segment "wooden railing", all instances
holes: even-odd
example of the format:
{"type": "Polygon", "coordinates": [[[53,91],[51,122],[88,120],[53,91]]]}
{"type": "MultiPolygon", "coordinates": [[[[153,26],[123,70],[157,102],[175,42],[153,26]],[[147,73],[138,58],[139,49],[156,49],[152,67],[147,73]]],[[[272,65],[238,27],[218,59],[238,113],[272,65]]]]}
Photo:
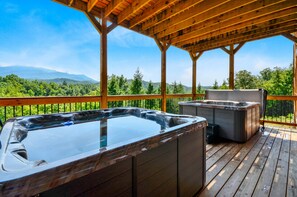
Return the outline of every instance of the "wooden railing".
{"type": "Polygon", "coordinates": [[[296,115],[297,110],[296,106],[297,102],[297,96],[276,96],[272,95],[267,97],[266,111],[264,120],[263,121],[267,123],[278,124],[293,126],[297,126],[296,122],[297,114],[296,115]]]}
{"type": "MultiPolygon", "coordinates": [[[[53,113],[70,112],[86,110],[100,109],[101,96],[81,96],[79,97],[27,97],[19,98],[21,97],[11,98],[0,98],[0,119],[3,123],[8,119],[14,117],[30,115],[49,114],[53,113]]],[[[108,96],[107,99],[108,103],[108,107],[119,107],[132,106],[153,109],[160,110],[162,97],[161,95],[121,95],[119,96],[108,96]]],[[[178,107],[178,102],[184,100],[192,100],[192,94],[176,94],[174,95],[166,95],[167,104],[169,107],[167,111],[173,113],[177,113],[178,107]]],[[[202,94],[196,94],[197,98],[203,99],[204,95],[202,94]]]]}
{"type": "MultiPolygon", "coordinates": [[[[30,115],[47,114],[53,113],[70,112],[86,110],[100,109],[101,96],[82,96],[80,97],[38,97],[16,98],[0,98],[0,119],[3,123],[8,119],[14,117],[30,115]]],[[[297,102],[297,96],[268,96],[267,100],[266,115],[262,121],[266,123],[281,124],[295,126],[297,126],[296,121],[295,107],[297,102]]],[[[122,95],[118,96],[107,96],[108,107],[124,107],[129,106],[160,110],[161,110],[162,99],[162,95],[122,95]]],[[[183,101],[192,100],[193,94],[171,94],[166,96],[166,104],[167,112],[172,113],[178,113],[178,102],[183,101]]],[[[204,94],[197,94],[196,97],[200,100],[204,98],[204,94]]]]}

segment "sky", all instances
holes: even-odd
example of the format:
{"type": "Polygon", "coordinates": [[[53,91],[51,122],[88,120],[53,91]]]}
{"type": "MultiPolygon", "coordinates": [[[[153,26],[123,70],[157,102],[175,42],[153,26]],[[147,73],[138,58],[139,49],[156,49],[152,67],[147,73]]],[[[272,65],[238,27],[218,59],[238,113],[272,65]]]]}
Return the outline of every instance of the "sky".
{"type": "MultiPolygon", "coordinates": [[[[0,0],[0,66],[12,66],[16,65],[38,67],[52,69],[73,74],[83,74],[99,81],[100,65],[100,58],[99,54],[100,46],[100,36],[84,14],[76,10],[49,0],[0,0]]],[[[143,75],[143,79],[147,81],[159,82],[161,79],[161,54],[156,44],[153,39],[139,34],[121,27],[118,27],[108,34],[108,75],[114,74],[119,75],[123,75],[128,78],[132,78],[137,68],[139,68],[143,75]]],[[[241,70],[247,70],[256,75],[265,68],[282,67],[287,67],[293,62],[293,42],[281,36],[274,37],[246,43],[235,55],[235,73],[241,70]]],[[[199,83],[203,86],[213,85],[215,80],[220,84],[228,78],[229,62],[229,56],[221,49],[212,50],[204,52],[197,63],[197,84],[199,83]]],[[[167,83],[180,82],[191,87],[192,65],[191,58],[187,52],[171,46],[167,52],[167,83]]]]}

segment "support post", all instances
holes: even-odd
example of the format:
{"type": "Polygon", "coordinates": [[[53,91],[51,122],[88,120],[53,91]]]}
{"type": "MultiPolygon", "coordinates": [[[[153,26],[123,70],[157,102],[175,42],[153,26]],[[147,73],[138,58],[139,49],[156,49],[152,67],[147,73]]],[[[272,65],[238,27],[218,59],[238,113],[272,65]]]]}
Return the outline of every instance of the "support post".
{"type": "Polygon", "coordinates": [[[197,87],[196,89],[197,85],[196,83],[197,79],[197,61],[199,58],[203,53],[203,52],[194,53],[190,52],[189,53],[192,60],[192,100],[196,100],[197,98],[197,87]]]}
{"type": "Polygon", "coordinates": [[[229,89],[234,89],[234,45],[232,45],[234,44],[230,45],[229,62],[229,89]]]}
{"type": "Polygon", "coordinates": [[[236,53],[237,52],[238,52],[241,47],[245,44],[245,42],[241,42],[241,44],[240,42],[236,48],[234,48],[234,44],[232,44],[230,45],[230,49],[224,48],[226,47],[221,47],[222,50],[229,54],[229,89],[233,89],[235,88],[234,81],[234,57],[236,53]]]}
{"type": "MultiPolygon", "coordinates": [[[[295,32],[294,35],[295,39],[293,49],[293,95],[296,96],[297,96],[297,32],[295,32]]],[[[295,101],[294,104],[294,122],[296,125],[297,121],[297,101],[295,101]]]]}
{"type": "Polygon", "coordinates": [[[162,100],[161,111],[167,112],[166,111],[166,52],[170,45],[169,43],[165,43],[160,41],[155,38],[155,41],[159,48],[161,52],[161,90],[162,100]]]}
{"type": "Polygon", "coordinates": [[[107,21],[105,17],[104,16],[104,10],[102,10],[101,15],[101,23],[92,15],[90,13],[86,12],[85,13],[87,17],[99,33],[100,35],[100,86],[101,104],[100,108],[107,108],[108,106],[107,95],[108,97],[108,90],[107,86],[108,82],[107,69],[107,37],[108,33],[112,31],[117,25],[116,23],[112,23],[108,28],[107,25],[107,21]]]}
{"type": "Polygon", "coordinates": [[[107,22],[105,18],[104,17],[104,13],[103,11],[101,17],[102,15],[101,21],[102,19],[101,25],[102,33],[101,31],[100,48],[100,91],[102,99],[101,106],[101,108],[106,108],[108,107],[107,102],[108,89],[107,88],[107,48],[107,22]]]}

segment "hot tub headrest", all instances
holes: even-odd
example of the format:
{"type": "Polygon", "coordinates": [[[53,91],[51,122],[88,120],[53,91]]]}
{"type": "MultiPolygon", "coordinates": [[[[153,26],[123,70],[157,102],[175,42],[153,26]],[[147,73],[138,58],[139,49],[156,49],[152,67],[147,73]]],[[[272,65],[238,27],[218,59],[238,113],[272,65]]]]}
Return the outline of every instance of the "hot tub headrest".
{"type": "Polygon", "coordinates": [[[234,101],[245,102],[243,101],[250,102],[256,102],[260,103],[260,112],[261,118],[264,114],[266,105],[267,95],[267,91],[263,89],[247,89],[245,90],[206,90],[205,95],[205,99],[210,100],[223,100],[234,101]]]}

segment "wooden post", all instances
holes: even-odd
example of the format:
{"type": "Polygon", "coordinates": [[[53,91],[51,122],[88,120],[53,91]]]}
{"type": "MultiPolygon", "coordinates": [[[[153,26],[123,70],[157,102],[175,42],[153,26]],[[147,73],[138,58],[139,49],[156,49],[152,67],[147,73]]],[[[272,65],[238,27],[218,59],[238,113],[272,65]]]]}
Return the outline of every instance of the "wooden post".
{"type": "Polygon", "coordinates": [[[192,60],[192,100],[196,100],[197,98],[197,90],[196,86],[197,87],[196,83],[197,79],[196,74],[197,76],[197,61],[199,58],[203,53],[203,52],[194,53],[190,52],[189,53],[192,60]]]}
{"type": "MultiPolygon", "coordinates": [[[[293,96],[297,96],[297,32],[291,34],[290,33],[286,33],[282,35],[287,38],[292,41],[293,41],[294,45],[293,43],[293,96]]],[[[297,101],[294,101],[294,122],[296,125],[297,121],[297,101]]]]}
{"type": "Polygon", "coordinates": [[[166,52],[170,45],[169,43],[165,43],[160,41],[155,38],[155,41],[159,48],[161,52],[161,88],[162,102],[161,111],[167,112],[166,111],[166,52]]]}
{"type": "Polygon", "coordinates": [[[101,104],[101,108],[106,108],[108,107],[107,102],[107,97],[108,93],[107,84],[108,79],[107,74],[107,24],[106,24],[107,22],[105,18],[104,17],[104,13],[102,10],[101,26],[101,30],[100,49],[100,91],[102,99],[101,104]]]}
{"type": "MultiPolygon", "coordinates": [[[[294,35],[295,39],[293,49],[293,95],[296,96],[297,96],[297,33],[296,31],[294,35]]],[[[294,122],[296,125],[297,121],[297,101],[295,101],[294,104],[294,122]]]]}
{"type": "Polygon", "coordinates": [[[225,51],[225,52],[229,54],[229,89],[233,89],[235,88],[234,81],[234,56],[238,51],[245,43],[246,42],[242,42],[235,48],[234,49],[234,44],[232,44],[230,45],[230,49],[228,50],[227,48],[223,47],[220,48],[225,51]]]}
{"type": "Polygon", "coordinates": [[[234,89],[234,44],[230,45],[229,62],[229,89],[234,89]]]}
{"type": "Polygon", "coordinates": [[[108,106],[107,100],[108,92],[107,83],[108,85],[107,66],[107,37],[108,33],[112,31],[117,25],[116,23],[112,23],[111,25],[107,27],[107,21],[104,15],[104,10],[102,10],[101,15],[101,23],[92,15],[90,13],[86,12],[85,13],[88,18],[93,25],[99,33],[101,35],[100,38],[100,86],[101,104],[100,108],[107,108],[108,106]]]}

